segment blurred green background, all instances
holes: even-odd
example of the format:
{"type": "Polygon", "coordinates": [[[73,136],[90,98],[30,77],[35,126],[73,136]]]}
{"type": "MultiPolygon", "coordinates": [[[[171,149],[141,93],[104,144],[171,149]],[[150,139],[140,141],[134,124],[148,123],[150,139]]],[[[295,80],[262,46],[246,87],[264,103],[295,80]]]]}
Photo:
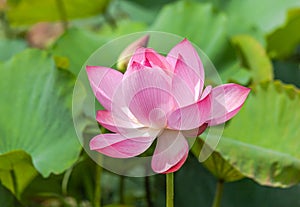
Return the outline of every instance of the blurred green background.
{"type": "MultiPolygon", "coordinates": [[[[161,31],[173,33],[187,38],[203,50],[215,65],[223,82],[234,82],[252,88],[252,92],[241,112],[227,124],[222,139],[213,155],[204,163],[199,163],[197,158],[203,144],[202,136],[196,142],[186,163],[175,175],[175,206],[211,206],[217,182],[225,183],[221,207],[255,207],[259,206],[278,207],[300,207],[300,110],[300,0],[198,0],[193,1],[153,0],[88,0],[0,0],[0,207],[35,206],[72,206],[139,207],[165,206],[165,179],[162,174],[146,178],[133,178],[116,175],[97,166],[83,151],[77,139],[72,120],[72,93],[76,77],[86,60],[95,50],[111,40],[123,35],[143,31],[161,31]]],[[[91,118],[85,117],[86,121],[82,127],[88,137],[91,118]]]]}

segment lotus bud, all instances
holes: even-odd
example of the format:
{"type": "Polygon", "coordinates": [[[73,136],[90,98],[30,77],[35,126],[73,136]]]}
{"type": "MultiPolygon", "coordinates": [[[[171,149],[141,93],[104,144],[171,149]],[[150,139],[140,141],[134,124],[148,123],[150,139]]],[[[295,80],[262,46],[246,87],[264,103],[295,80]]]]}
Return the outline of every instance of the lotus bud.
{"type": "Polygon", "coordinates": [[[129,62],[130,59],[136,50],[141,47],[147,47],[149,39],[149,35],[145,35],[132,43],[125,48],[120,55],[118,59],[117,65],[117,69],[121,71],[125,71],[129,62]]]}

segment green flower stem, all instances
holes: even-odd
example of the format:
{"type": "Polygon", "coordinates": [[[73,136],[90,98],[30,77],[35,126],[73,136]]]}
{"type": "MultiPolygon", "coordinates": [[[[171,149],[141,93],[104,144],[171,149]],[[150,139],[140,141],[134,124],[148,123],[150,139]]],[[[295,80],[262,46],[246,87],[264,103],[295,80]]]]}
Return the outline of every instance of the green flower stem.
{"type": "Polygon", "coordinates": [[[166,175],[166,207],[174,207],[174,173],[169,173],[167,174],[166,175]]]}
{"type": "Polygon", "coordinates": [[[94,194],[94,207],[101,207],[101,183],[102,167],[100,165],[96,164],[96,175],[95,180],[96,182],[94,194]]]}
{"type": "Polygon", "coordinates": [[[145,191],[146,195],[147,207],[153,207],[152,197],[151,193],[150,178],[151,177],[147,176],[144,179],[144,183],[145,191]]]}
{"type": "Polygon", "coordinates": [[[215,195],[212,207],[220,207],[221,205],[221,201],[223,192],[224,182],[223,180],[218,180],[216,189],[215,194],[215,195]]]}
{"type": "Polygon", "coordinates": [[[120,176],[119,191],[119,202],[120,204],[124,204],[125,202],[125,194],[124,196],[125,190],[125,177],[121,175],[120,176]]]}
{"type": "Polygon", "coordinates": [[[63,25],[64,30],[66,30],[68,27],[68,20],[66,8],[64,3],[63,0],[56,0],[56,4],[60,17],[61,21],[63,25]]]}
{"type": "Polygon", "coordinates": [[[0,27],[1,25],[0,29],[2,28],[4,35],[7,38],[12,38],[12,32],[8,21],[6,17],[6,15],[4,11],[0,11],[0,25],[1,23],[0,27]]]}
{"type": "Polygon", "coordinates": [[[67,190],[69,179],[70,181],[70,177],[72,173],[73,169],[73,167],[72,167],[68,169],[65,173],[63,177],[62,184],[62,194],[65,196],[69,195],[68,194],[67,190]]]}

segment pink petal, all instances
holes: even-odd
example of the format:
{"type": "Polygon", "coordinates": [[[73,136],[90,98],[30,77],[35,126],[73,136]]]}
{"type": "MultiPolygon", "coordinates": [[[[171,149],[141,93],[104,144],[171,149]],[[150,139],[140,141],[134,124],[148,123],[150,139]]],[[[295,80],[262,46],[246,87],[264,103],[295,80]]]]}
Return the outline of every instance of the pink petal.
{"type": "Polygon", "coordinates": [[[110,130],[110,131],[117,132],[119,131],[119,128],[140,128],[145,126],[134,122],[128,117],[125,118],[127,119],[122,120],[121,117],[115,116],[114,115],[112,112],[104,110],[98,110],[97,112],[96,119],[102,126],[110,130]]]}
{"type": "Polygon", "coordinates": [[[213,108],[211,114],[211,120],[208,122],[210,126],[217,125],[225,122],[230,119],[235,115],[236,115],[244,103],[250,91],[250,89],[239,85],[237,84],[225,84],[223,85],[222,85],[212,89],[212,100],[213,108]]]}
{"type": "Polygon", "coordinates": [[[195,95],[188,85],[179,75],[173,74],[172,79],[172,93],[176,101],[179,105],[179,107],[183,107],[191,104],[195,102],[195,95]]]}
{"type": "Polygon", "coordinates": [[[198,136],[204,132],[208,126],[208,125],[209,124],[205,123],[203,124],[198,128],[193,129],[189,130],[182,131],[183,135],[187,138],[194,138],[198,136]]]}
{"type": "Polygon", "coordinates": [[[200,100],[203,100],[206,96],[210,94],[212,90],[212,86],[210,85],[208,85],[203,91],[200,97],[200,100]]]}
{"type": "Polygon", "coordinates": [[[150,48],[147,48],[145,52],[145,56],[148,60],[150,63],[152,67],[157,66],[162,69],[164,69],[166,70],[170,69],[170,66],[166,59],[167,58],[159,54],[154,50],[150,48]]]}
{"type": "Polygon", "coordinates": [[[204,83],[204,77],[199,75],[198,73],[197,73],[184,62],[182,57],[179,53],[179,56],[177,60],[175,65],[175,69],[174,73],[184,81],[189,88],[193,95],[194,99],[194,100],[198,100],[200,95],[201,94],[204,83]]]}
{"type": "Polygon", "coordinates": [[[173,172],[177,170],[182,166],[186,159],[188,155],[189,147],[187,142],[184,136],[178,131],[169,130],[165,130],[158,138],[157,140],[157,144],[152,159],[152,168],[155,172],[160,173],[173,172]]]}
{"type": "Polygon", "coordinates": [[[148,49],[149,48],[140,47],[142,48],[138,48],[134,53],[129,62],[127,71],[125,71],[127,72],[125,73],[130,72],[130,67],[133,62],[136,62],[147,67],[151,67],[151,63],[150,65],[148,58],[146,57],[146,53],[148,49]]]}
{"type": "Polygon", "coordinates": [[[138,137],[129,139],[119,134],[100,134],[96,136],[90,141],[90,148],[91,150],[95,150],[105,155],[116,158],[128,158],[136,156],[142,153],[148,149],[151,145],[154,140],[154,138],[148,137],[138,137]]]}
{"type": "Polygon", "coordinates": [[[110,110],[111,110],[112,101],[111,101],[114,94],[115,90],[121,82],[123,77],[123,74],[116,70],[109,68],[98,66],[86,66],[87,73],[90,84],[93,91],[97,99],[102,105],[105,109],[110,110]]]}
{"type": "Polygon", "coordinates": [[[100,111],[97,111],[96,119],[99,123],[100,124],[107,129],[113,132],[117,133],[118,131],[118,127],[116,126],[115,125],[114,119],[113,118],[111,112],[103,110],[98,110],[100,111]]]}
{"type": "Polygon", "coordinates": [[[127,138],[142,137],[151,137],[155,138],[160,132],[160,130],[157,130],[139,125],[133,122],[128,118],[126,120],[122,120],[118,117],[114,117],[112,113],[112,112],[107,111],[103,110],[98,110],[97,113],[96,119],[102,126],[111,131],[120,134],[125,137],[127,138]]]}
{"type": "Polygon", "coordinates": [[[165,174],[175,172],[179,170],[185,162],[188,156],[188,153],[186,153],[178,163],[163,173],[165,174]]]}
{"type": "Polygon", "coordinates": [[[146,59],[143,63],[137,62],[138,60],[131,61],[129,64],[130,64],[124,75],[125,79],[126,78],[136,71],[147,69],[151,69],[151,66],[148,60],[146,59]]]}
{"type": "Polygon", "coordinates": [[[133,96],[131,101],[129,105],[130,110],[137,119],[140,122],[145,125],[150,126],[154,128],[164,128],[167,123],[166,114],[173,108],[174,104],[173,98],[170,93],[159,88],[146,88],[139,91],[133,96]]]}
{"type": "Polygon", "coordinates": [[[148,70],[140,70],[135,72],[123,79],[122,84],[118,88],[115,93],[113,100],[113,108],[112,112],[114,117],[120,117],[120,119],[125,120],[129,119],[137,124],[142,125],[147,127],[157,125],[156,127],[164,125],[164,115],[177,106],[172,95],[171,86],[171,78],[161,70],[152,68],[154,69],[148,70]]]}
{"type": "Polygon", "coordinates": [[[160,68],[160,69],[168,71],[171,70],[171,67],[165,57],[159,54],[154,50],[150,48],[141,48],[137,49],[132,57],[129,62],[127,70],[125,74],[126,77],[135,71],[141,69],[141,67],[134,67],[137,66],[133,63],[138,63],[142,65],[146,68],[160,68]]]}
{"type": "Polygon", "coordinates": [[[203,124],[209,120],[211,111],[211,98],[210,94],[207,94],[207,96],[195,103],[175,110],[168,117],[168,128],[178,130],[189,130],[193,129],[198,128],[203,124]]]}
{"type": "MultiPolygon", "coordinates": [[[[177,59],[181,56],[186,65],[188,65],[191,69],[195,71],[195,72],[203,81],[205,76],[204,73],[203,65],[197,52],[192,45],[187,39],[184,39],[184,40],[171,49],[171,50],[168,54],[166,60],[170,63],[171,67],[175,68],[177,61],[177,59]]],[[[200,90],[201,92],[204,84],[201,80],[200,90]]]]}

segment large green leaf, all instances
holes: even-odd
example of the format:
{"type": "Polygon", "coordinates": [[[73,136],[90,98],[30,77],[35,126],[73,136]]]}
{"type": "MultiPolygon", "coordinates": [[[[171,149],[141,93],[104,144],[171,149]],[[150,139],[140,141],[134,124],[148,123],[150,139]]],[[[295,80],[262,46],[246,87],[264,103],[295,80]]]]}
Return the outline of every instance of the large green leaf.
{"type": "Polygon", "coordinates": [[[11,151],[0,156],[0,180],[2,181],[2,185],[9,189],[12,192],[19,198],[24,189],[31,181],[37,174],[37,172],[33,166],[31,160],[30,156],[23,151],[11,151]]]}
{"type": "Polygon", "coordinates": [[[253,75],[250,70],[246,68],[237,63],[237,64],[225,69],[219,71],[219,74],[223,82],[228,83],[228,82],[232,82],[244,85],[250,84],[249,83],[253,75]]]}
{"type": "Polygon", "coordinates": [[[9,10],[7,11],[7,15],[10,23],[14,25],[24,25],[31,24],[43,21],[54,21],[61,20],[61,15],[59,12],[61,9],[61,7],[65,8],[65,14],[67,19],[71,19],[87,17],[99,14],[103,12],[108,4],[110,0],[91,0],[87,1],[81,0],[42,0],[44,1],[36,0],[8,0],[9,10]],[[60,5],[63,4],[63,6],[60,5]]]}
{"type": "MultiPolygon", "coordinates": [[[[224,185],[224,189],[221,206],[224,207],[289,207],[287,206],[299,207],[300,205],[299,201],[300,185],[295,186],[287,189],[265,187],[267,186],[261,186],[249,179],[244,179],[238,182],[226,183],[224,185]]],[[[192,207],[199,206],[212,206],[212,203],[217,181],[193,156],[189,156],[186,162],[180,170],[175,173],[175,200],[176,206],[192,207]]],[[[157,182],[154,186],[156,191],[155,206],[165,206],[165,196],[164,175],[155,176],[157,182]]]]}
{"type": "Polygon", "coordinates": [[[300,92],[292,86],[283,84],[279,81],[274,83],[265,83],[254,87],[252,93],[243,107],[237,116],[233,118],[226,129],[225,127],[224,133],[217,147],[217,152],[219,152],[225,160],[244,175],[264,185],[284,187],[294,185],[300,182],[300,153],[299,138],[300,130],[299,126],[300,118],[300,113],[293,111],[298,109],[300,102],[300,92]]]}
{"type": "MultiPolygon", "coordinates": [[[[244,176],[236,169],[221,156],[218,152],[214,151],[208,158],[208,159],[201,163],[216,177],[216,178],[222,181],[228,182],[232,182],[244,178],[244,176]]],[[[194,155],[198,158],[200,157],[200,152],[203,150],[207,150],[211,151],[212,149],[207,145],[205,143],[202,139],[197,139],[194,144],[191,150],[194,155]]]]}
{"type": "Polygon", "coordinates": [[[250,36],[246,35],[233,36],[232,41],[236,48],[238,52],[240,59],[241,64],[242,66],[250,69],[253,78],[253,82],[258,83],[264,81],[268,81],[273,80],[273,71],[272,64],[264,49],[260,44],[260,43],[250,36]]]}
{"type": "Polygon", "coordinates": [[[266,34],[272,31],[276,28],[284,23],[285,19],[286,12],[291,8],[300,6],[300,1],[296,0],[284,0],[286,1],[278,0],[272,0],[274,1],[266,0],[263,1],[259,0],[245,0],[241,1],[237,0],[233,0],[225,2],[223,5],[225,11],[228,15],[229,21],[229,30],[231,34],[239,34],[247,32],[253,34],[257,36],[261,34],[266,34]]]}
{"type": "Polygon", "coordinates": [[[106,37],[110,39],[116,38],[120,36],[132,33],[138,32],[142,32],[146,30],[147,29],[147,25],[143,22],[138,22],[125,20],[121,20],[121,21],[116,22],[116,28],[111,27],[111,25],[107,24],[101,27],[99,33],[102,37],[106,37]]]}
{"type": "MultiPolygon", "coordinates": [[[[123,0],[119,1],[114,1],[115,3],[115,11],[113,11],[114,16],[118,17],[121,19],[128,18],[131,20],[144,22],[148,24],[151,24],[154,20],[156,18],[157,12],[159,12],[160,7],[144,7],[130,0],[123,0]]],[[[151,4],[152,4],[152,1],[145,1],[143,0],[143,2],[147,2],[151,4]]]]}
{"type": "Polygon", "coordinates": [[[73,74],[77,75],[85,62],[95,51],[106,43],[115,38],[119,36],[141,31],[146,30],[146,25],[143,23],[127,21],[117,22],[118,27],[114,30],[107,25],[103,26],[98,33],[94,33],[84,30],[77,28],[71,28],[56,41],[51,49],[52,52],[56,58],[56,62],[58,67],[70,69],[73,74]]]}
{"type": "Polygon", "coordinates": [[[85,30],[81,30],[76,28],[72,28],[67,31],[56,41],[52,48],[53,53],[56,58],[58,67],[67,68],[74,74],[77,75],[80,70],[85,62],[91,54],[109,39],[101,37],[99,35],[89,32],[85,30]]]}
{"type": "Polygon", "coordinates": [[[287,16],[287,20],[285,24],[281,27],[276,30],[272,33],[267,36],[267,49],[270,56],[277,58],[285,58],[292,54],[300,43],[300,9],[294,9],[289,12],[287,16]]]}
{"type": "Polygon", "coordinates": [[[9,59],[10,58],[15,54],[24,50],[27,46],[26,42],[22,40],[14,40],[0,39],[0,52],[1,50],[0,57],[0,61],[4,61],[9,59]]]}
{"type": "Polygon", "coordinates": [[[291,9],[296,7],[300,7],[300,2],[297,0],[285,0],[287,1],[276,0],[270,1],[272,0],[241,0],[243,1],[237,0],[223,1],[197,0],[203,2],[208,2],[213,3],[215,7],[219,10],[223,11],[227,15],[228,19],[228,34],[233,35],[248,34],[254,37],[260,41],[265,46],[265,36],[277,28],[284,23],[286,13],[291,9]]]}
{"type": "Polygon", "coordinates": [[[153,8],[163,6],[165,4],[169,3],[173,1],[176,1],[174,0],[154,0],[150,1],[138,0],[131,0],[131,1],[136,3],[146,8],[153,8]]]}
{"type": "Polygon", "coordinates": [[[203,4],[192,2],[180,1],[175,3],[165,6],[159,14],[151,29],[156,30],[174,33],[187,38],[199,46],[208,56],[214,63],[218,69],[225,68],[227,64],[232,64],[235,58],[234,53],[230,51],[227,39],[226,27],[227,23],[225,14],[214,11],[212,4],[203,4]]]}
{"type": "MultiPolygon", "coordinates": [[[[56,69],[54,62],[50,56],[46,53],[38,50],[26,50],[0,66],[1,79],[0,84],[0,112],[1,116],[0,121],[0,156],[8,156],[7,153],[17,150],[21,150],[31,155],[33,166],[45,177],[52,173],[60,173],[71,166],[76,160],[81,149],[74,130],[71,115],[71,98],[74,78],[69,72],[56,69]]],[[[19,161],[21,159],[14,159],[10,157],[10,162],[19,161]]]]}

